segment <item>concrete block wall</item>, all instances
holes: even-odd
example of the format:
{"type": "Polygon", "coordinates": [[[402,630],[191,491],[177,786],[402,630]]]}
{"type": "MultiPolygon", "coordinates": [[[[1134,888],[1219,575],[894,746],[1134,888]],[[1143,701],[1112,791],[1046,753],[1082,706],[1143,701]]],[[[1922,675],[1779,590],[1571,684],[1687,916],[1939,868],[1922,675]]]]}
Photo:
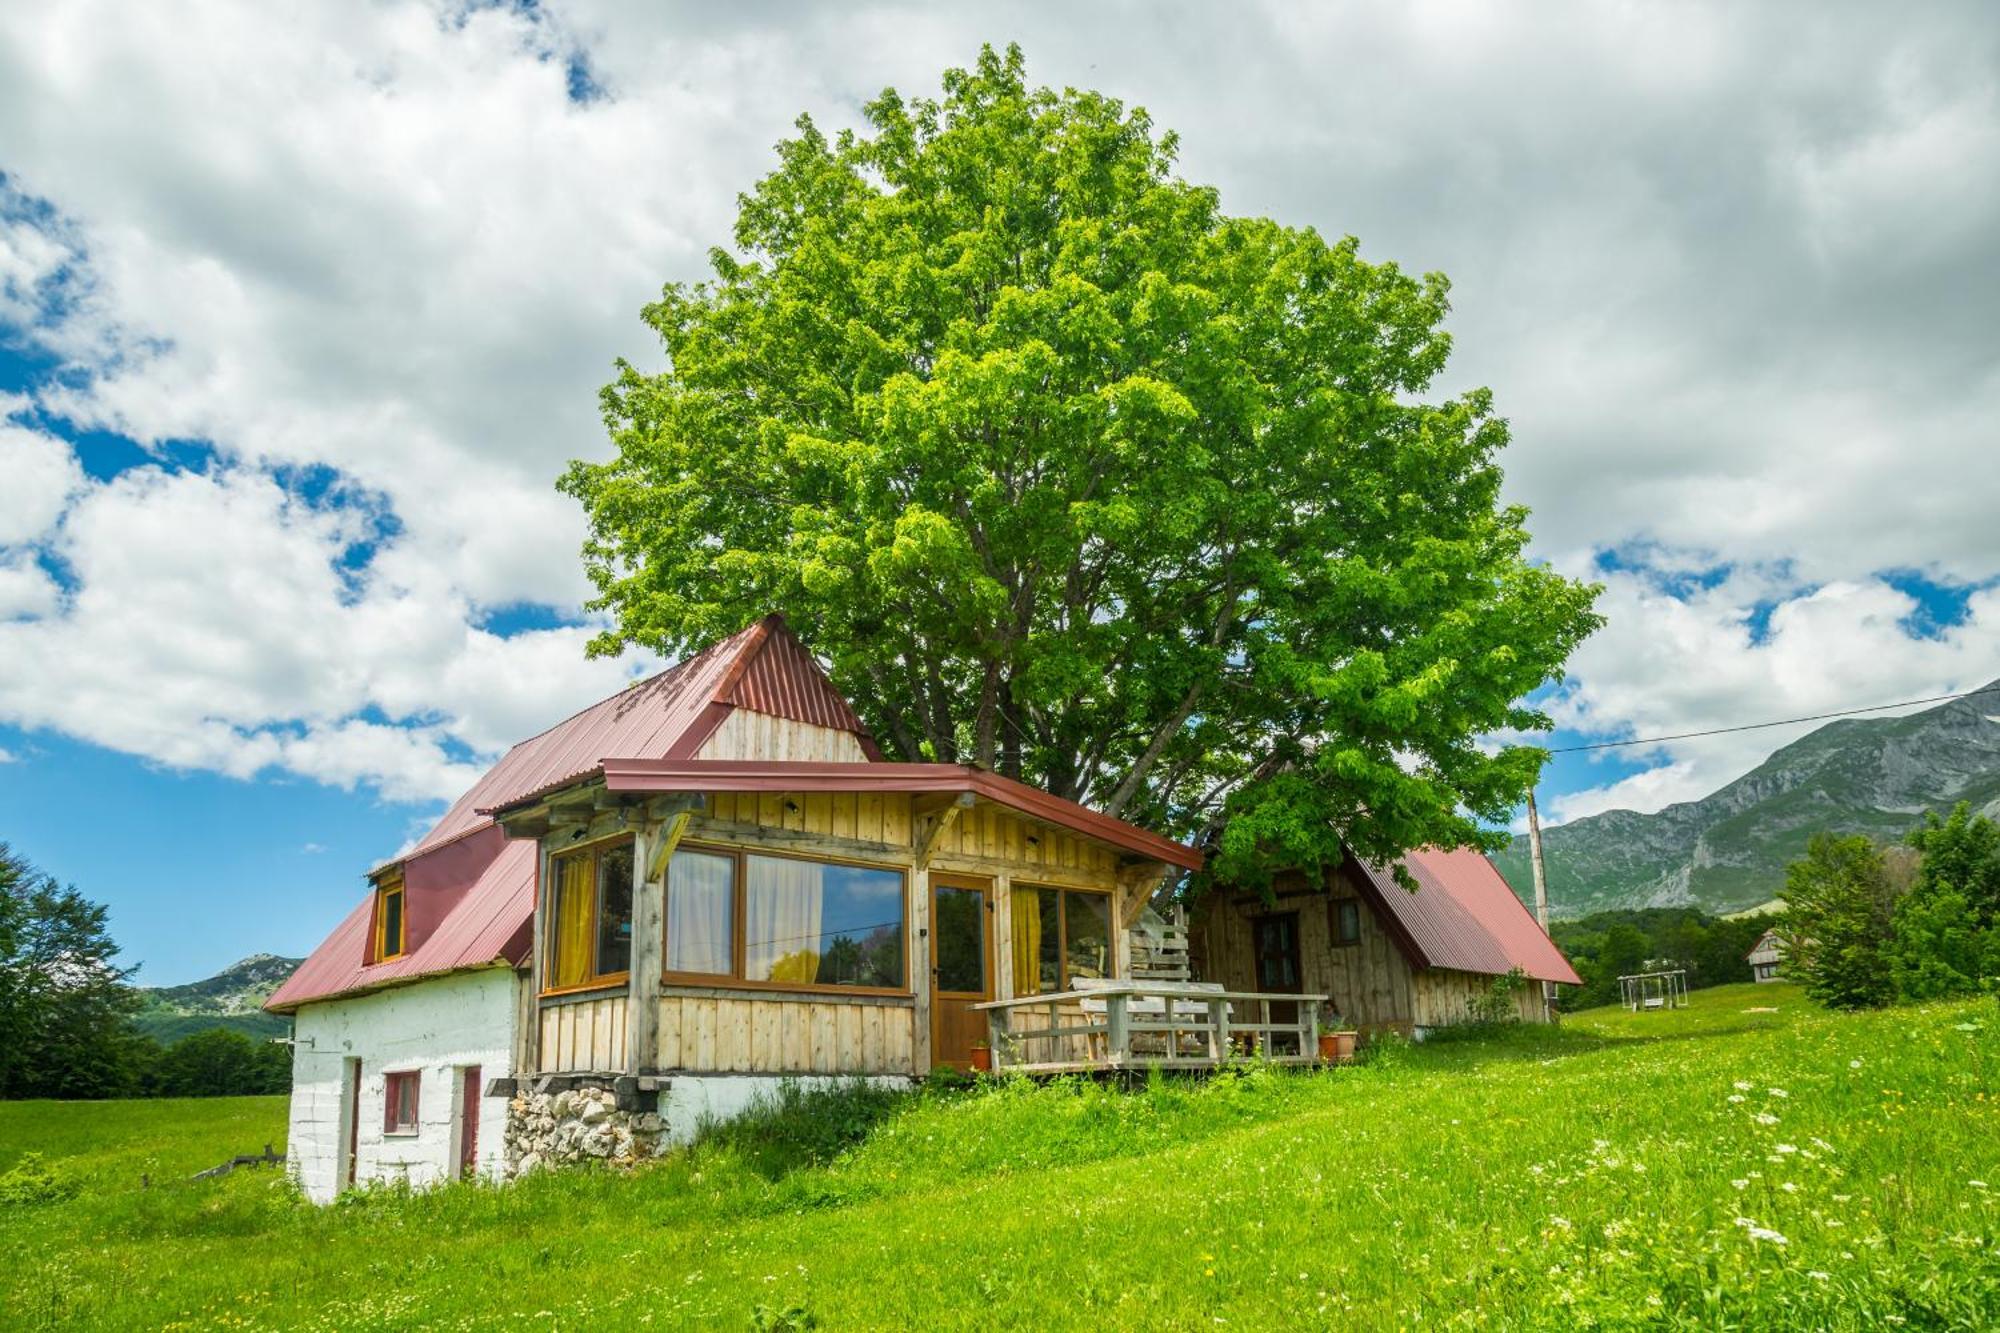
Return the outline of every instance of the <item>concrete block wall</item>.
{"type": "MultiPolygon", "coordinates": [[[[460,1069],[478,1064],[481,1081],[510,1076],[520,981],[511,969],[502,967],[436,978],[380,992],[305,1006],[296,1014],[288,1166],[310,1199],[328,1202],[342,1190],[347,1134],[343,1088],[346,1059],[360,1059],[357,1183],[405,1181],[419,1187],[452,1178],[459,1159],[460,1069]],[[419,1129],[415,1135],[384,1135],[384,1110],[387,1073],[419,1070],[419,1129]]],[[[486,1097],[480,1088],[476,1168],[481,1176],[498,1178],[506,1175],[506,1097],[486,1097]]]]}

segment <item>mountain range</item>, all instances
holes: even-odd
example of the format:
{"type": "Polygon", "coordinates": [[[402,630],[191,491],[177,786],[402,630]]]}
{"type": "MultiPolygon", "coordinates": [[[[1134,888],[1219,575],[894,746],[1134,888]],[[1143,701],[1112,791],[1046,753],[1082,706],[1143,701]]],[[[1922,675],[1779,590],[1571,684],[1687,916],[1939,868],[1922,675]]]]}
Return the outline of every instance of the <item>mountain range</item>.
{"type": "Polygon", "coordinates": [[[256,1038],[286,1035],[289,1025],[288,1019],[263,1012],[260,1005],[304,960],[262,953],[247,957],[205,980],[172,987],[140,987],[143,1005],[133,1020],[139,1029],[164,1044],[212,1027],[229,1027],[256,1038]]]}
{"type": "MultiPolygon", "coordinates": [[[[1648,813],[1613,810],[1543,830],[1551,916],[1567,919],[1606,909],[1688,905],[1716,913],[1739,911],[1779,897],[1787,864],[1801,856],[1812,833],[1863,833],[1883,841],[1900,840],[1929,810],[1946,811],[1960,800],[1991,816],[2000,817],[2000,681],[1971,695],[1902,717],[1836,720],[1779,749],[1754,769],[1706,797],[1648,813]]],[[[1525,834],[1493,859],[1522,900],[1532,906],[1534,889],[1525,834]]]]}

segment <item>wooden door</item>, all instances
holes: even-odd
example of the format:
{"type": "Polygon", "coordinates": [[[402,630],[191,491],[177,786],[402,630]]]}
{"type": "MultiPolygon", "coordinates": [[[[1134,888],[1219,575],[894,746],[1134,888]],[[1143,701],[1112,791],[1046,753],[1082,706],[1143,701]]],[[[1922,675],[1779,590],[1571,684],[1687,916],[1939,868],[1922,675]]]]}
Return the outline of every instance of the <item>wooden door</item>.
{"type": "MultiPolygon", "coordinates": [[[[1258,991],[1300,994],[1303,990],[1299,940],[1299,915],[1295,912],[1264,916],[1254,919],[1254,940],[1258,991]]],[[[1276,1023],[1292,1023],[1297,1021],[1297,1004],[1293,1002],[1271,1002],[1270,1021],[1276,1023]]]]}
{"type": "Polygon", "coordinates": [[[477,1173],[478,1133],[482,1084],[481,1066],[475,1065],[464,1068],[459,1116],[460,1120],[460,1147],[458,1173],[459,1179],[472,1179],[477,1173]]]}
{"type": "Polygon", "coordinates": [[[932,1064],[970,1069],[973,1044],[985,1041],[988,1028],[986,1015],[971,1006],[993,998],[991,942],[992,881],[934,874],[931,881],[932,1064]]]}

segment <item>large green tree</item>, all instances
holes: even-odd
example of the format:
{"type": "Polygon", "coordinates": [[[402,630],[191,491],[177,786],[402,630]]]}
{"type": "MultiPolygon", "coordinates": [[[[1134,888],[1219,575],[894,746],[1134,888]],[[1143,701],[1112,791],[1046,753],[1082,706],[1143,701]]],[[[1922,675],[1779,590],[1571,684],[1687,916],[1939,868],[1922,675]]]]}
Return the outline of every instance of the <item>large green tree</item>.
{"type": "Polygon", "coordinates": [[[1356,241],[1222,212],[1216,194],[1174,176],[1175,137],[1100,93],[1029,87],[1019,52],[987,50],[972,69],[948,71],[939,101],[884,94],[866,108],[867,131],[828,138],[803,118],[772,173],[741,199],[734,248],[712,253],[712,280],[670,287],[644,314],[666,353],[655,374],[625,363],[602,397],[616,458],[572,465],[561,484],[588,512],[587,568],[616,623],[593,647],[692,651],[773,608],[787,613],[893,755],[975,762],[1187,837],[1219,836],[1217,871],[1257,883],[1275,866],[1330,863],[1346,842],[1380,860],[1417,845],[1485,843],[1532,782],[1543,752],[1482,738],[1549,725],[1520,699],[1559,676],[1568,653],[1595,625],[1592,590],[1528,561],[1524,510],[1501,503],[1497,456],[1508,436],[1486,390],[1426,398],[1447,360],[1446,281],[1361,260],[1356,241]]]}

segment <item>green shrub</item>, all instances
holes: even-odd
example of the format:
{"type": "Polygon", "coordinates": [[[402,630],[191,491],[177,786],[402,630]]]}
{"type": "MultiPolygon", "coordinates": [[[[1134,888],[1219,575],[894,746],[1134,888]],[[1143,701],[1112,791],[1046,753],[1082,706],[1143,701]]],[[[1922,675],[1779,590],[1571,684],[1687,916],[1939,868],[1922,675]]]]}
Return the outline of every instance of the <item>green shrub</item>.
{"type": "Polygon", "coordinates": [[[81,1183],[67,1166],[47,1164],[40,1153],[27,1153],[0,1177],[0,1207],[33,1205],[60,1202],[76,1196],[81,1191],[81,1183]]]}

